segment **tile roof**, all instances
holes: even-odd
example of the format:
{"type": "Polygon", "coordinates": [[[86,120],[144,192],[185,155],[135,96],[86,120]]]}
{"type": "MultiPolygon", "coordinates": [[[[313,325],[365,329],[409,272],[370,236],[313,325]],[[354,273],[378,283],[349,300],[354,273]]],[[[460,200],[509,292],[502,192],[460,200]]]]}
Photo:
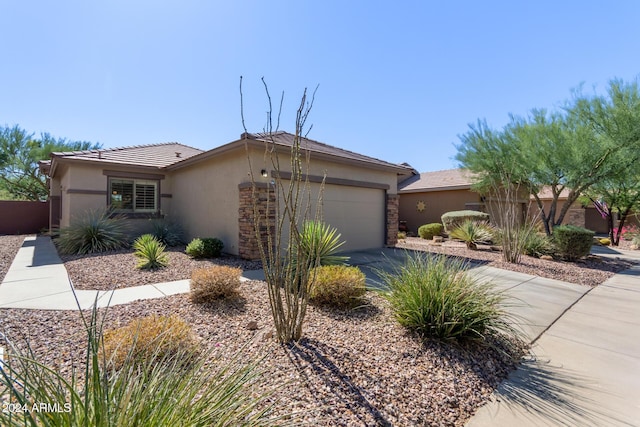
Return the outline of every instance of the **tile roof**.
{"type": "MultiPolygon", "coordinates": [[[[314,152],[328,155],[349,160],[353,160],[379,166],[389,167],[397,169],[406,170],[406,173],[410,173],[413,169],[409,166],[402,164],[395,164],[340,148],[317,141],[306,138],[301,138],[301,148],[314,152]]],[[[282,131],[268,133],[244,133],[240,137],[259,141],[272,142],[277,145],[291,147],[295,139],[295,135],[282,131]]]]}
{"type": "Polygon", "coordinates": [[[134,146],[106,149],[81,151],[61,152],[56,152],[52,153],[52,158],[63,159],[71,159],[84,160],[93,162],[116,163],[137,166],[163,168],[203,152],[202,150],[184,145],[179,143],[171,142],[167,143],[134,146]]]}
{"type": "Polygon", "coordinates": [[[407,179],[399,184],[398,189],[399,193],[407,193],[427,191],[441,191],[459,189],[469,189],[474,182],[473,175],[464,169],[453,169],[429,172],[425,172],[407,179]]]}

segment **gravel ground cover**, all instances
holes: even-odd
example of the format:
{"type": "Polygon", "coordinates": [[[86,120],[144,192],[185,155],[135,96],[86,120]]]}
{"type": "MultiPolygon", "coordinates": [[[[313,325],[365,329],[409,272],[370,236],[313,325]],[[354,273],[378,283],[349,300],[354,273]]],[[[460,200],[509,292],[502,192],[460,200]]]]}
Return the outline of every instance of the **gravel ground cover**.
{"type": "MultiPolygon", "coordinates": [[[[241,284],[241,298],[231,301],[200,305],[192,304],[186,295],[137,302],[107,309],[106,322],[109,328],[119,327],[138,316],[156,314],[164,315],[177,314],[193,326],[204,348],[210,349],[222,361],[241,351],[243,360],[251,360],[264,355],[260,366],[264,373],[258,384],[260,390],[279,389],[271,399],[278,400],[275,415],[294,414],[309,425],[326,426],[363,426],[382,425],[405,426],[461,426],[487,399],[500,382],[515,366],[515,360],[498,351],[475,347],[463,348],[431,341],[424,342],[403,330],[392,318],[386,302],[374,293],[368,293],[363,308],[347,311],[309,307],[303,341],[292,347],[278,346],[271,337],[273,333],[265,283],[254,281],[241,284]],[[249,322],[257,322],[258,329],[248,329],[249,322]]],[[[0,328],[17,342],[23,342],[26,337],[40,359],[64,372],[69,371],[73,359],[79,367],[84,349],[83,332],[78,312],[0,309],[0,328]]],[[[524,347],[518,347],[515,356],[521,355],[524,347]]]]}
{"type": "Polygon", "coordinates": [[[75,288],[91,290],[106,290],[185,279],[189,279],[193,270],[199,268],[205,268],[214,265],[222,265],[238,267],[244,270],[252,270],[261,268],[261,263],[243,260],[237,257],[226,255],[220,258],[199,260],[193,259],[186,254],[184,246],[168,248],[167,252],[169,260],[167,267],[153,271],[136,268],[138,260],[133,254],[133,250],[127,249],[83,256],[73,255],[60,255],[63,261],[75,288]]]}
{"type": "MultiPolygon", "coordinates": [[[[546,260],[523,255],[521,263],[517,264],[508,263],[503,261],[500,252],[491,250],[489,246],[480,245],[478,250],[470,250],[462,243],[448,241],[440,245],[434,244],[430,241],[416,237],[408,237],[398,242],[397,247],[443,254],[461,257],[473,261],[485,263],[490,266],[503,269],[589,286],[595,286],[605,281],[616,273],[631,267],[634,263],[620,259],[613,259],[596,256],[590,256],[577,262],[566,262],[555,260],[546,260]]],[[[623,241],[620,248],[625,248],[629,247],[629,242],[623,241]]]]}
{"type": "MultiPolygon", "coordinates": [[[[271,399],[278,400],[275,415],[293,414],[310,425],[331,426],[387,425],[402,426],[462,426],[487,399],[503,378],[516,366],[515,362],[526,350],[522,343],[512,342],[511,357],[494,349],[455,346],[434,341],[423,341],[408,333],[394,321],[386,301],[369,291],[364,307],[349,311],[309,307],[303,340],[293,347],[275,345],[265,283],[254,281],[241,284],[241,298],[202,305],[192,303],[186,294],[137,302],[104,310],[107,329],[118,327],[137,317],[153,314],[167,315],[177,314],[193,326],[205,350],[209,350],[222,361],[240,352],[244,361],[264,356],[260,366],[264,373],[257,387],[263,390],[279,387],[271,399]],[[257,329],[247,327],[253,322],[257,322],[257,329]]],[[[0,309],[0,329],[21,346],[28,341],[39,359],[63,372],[69,372],[72,365],[81,366],[85,347],[85,336],[79,312],[0,309]]],[[[137,271],[132,251],[119,251],[99,256],[64,258],[71,275],[88,275],[81,286],[98,289],[100,281],[115,275],[126,280],[126,285],[151,283],[188,278],[192,269],[213,263],[227,263],[245,268],[257,268],[258,263],[244,264],[235,258],[200,261],[193,260],[178,250],[170,251],[170,269],[150,273],[137,271]]],[[[408,239],[399,246],[415,249],[443,252],[485,262],[493,266],[590,285],[601,283],[614,272],[631,265],[617,260],[591,259],[575,264],[524,257],[522,265],[501,264],[500,254],[489,250],[471,251],[455,245],[430,246],[419,239],[408,239]]],[[[0,236],[0,278],[4,276],[25,236],[0,236]]],[[[120,286],[117,281],[106,286],[120,286]]]]}

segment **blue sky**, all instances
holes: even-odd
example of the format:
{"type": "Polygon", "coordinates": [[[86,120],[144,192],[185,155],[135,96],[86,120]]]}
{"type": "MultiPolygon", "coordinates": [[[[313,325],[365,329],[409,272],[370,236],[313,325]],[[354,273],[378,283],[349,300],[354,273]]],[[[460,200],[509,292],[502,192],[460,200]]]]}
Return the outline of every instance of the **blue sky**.
{"type": "Polygon", "coordinates": [[[470,123],[485,117],[491,126],[502,127],[510,114],[524,115],[532,108],[556,108],[571,96],[571,90],[583,82],[585,91],[602,90],[613,77],[631,80],[640,74],[640,1],[547,1],[525,2],[489,1],[288,1],[104,0],[60,1],[0,0],[2,63],[0,67],[0,124],[17,125],[36,133],[47,131],[55,136],[99,142],[108,147],[176,141],[206,150],[234,140],[241,134],[239,76],[244,76],[245,117],[249,131],[262,131],[268,107],[260,79],[264,75],[274,99],[286,92],[281,128],[292,131],[299,98],[304,88],[319,85],[309,123],[313,123],[310,138],[393,162],[408,162],[421,172],[455,167],[455,145],[470,123]]]}

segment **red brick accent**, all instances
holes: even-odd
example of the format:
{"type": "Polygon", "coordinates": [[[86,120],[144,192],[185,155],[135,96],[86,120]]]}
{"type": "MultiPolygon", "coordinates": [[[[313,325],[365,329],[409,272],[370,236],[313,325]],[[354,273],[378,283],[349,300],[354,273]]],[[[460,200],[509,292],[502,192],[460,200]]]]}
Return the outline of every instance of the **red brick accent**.
{"type": "Polygon", "coordinates": [[[395,246],[398,240],[397,239],[399,223],[399,195],[387,194],[386,199],[386,246],[395,246]]]}
{"type": "Polygon", "coordinates": [[[260,236],[263,245],[267,245],[267,239],[269,232],[274,237],[276,225],[276,203],[275,194],[273,190],[264,185],[255,187],[255,199],[254,196],[254,190],[251,185],[241,185],[239,189],[239,239],[238,254],[242,259],[256,260],[260,260],[260,253],[257,241],[254,218],[254,200],[257,205],[260,231],[260,236]]]}

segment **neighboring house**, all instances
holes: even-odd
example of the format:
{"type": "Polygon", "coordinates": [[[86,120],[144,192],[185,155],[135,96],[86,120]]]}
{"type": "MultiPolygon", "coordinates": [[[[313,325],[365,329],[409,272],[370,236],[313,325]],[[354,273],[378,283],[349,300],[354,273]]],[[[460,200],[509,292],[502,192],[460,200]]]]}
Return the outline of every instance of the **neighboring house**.
{"type": "Polygon", "coordinates": [[[408,178],[398,184],[398,191],[400,197],[399,220],[405,222],[409,232],[417,233],[417,229],[422,225],[430,223],[440,223],[442,215],[447,212],[462,210],[484,210],[484,202],[482,197],[471,189],[474,177],[461,168],[422,173],[408,178]]]}
{"type": "MultiPolygon", "coordinates": [[[[474,182],[473,175],[463,169],[452,169],[439,171],[422,173],[402,181],[398,186],[398,191],[400,198],[399,220],[406,223],[408,230],[415,233],[420,225],[435,222],[441,222],[441,215],[446,212],[460,210],[477,210],[492,213],[497,207],[492,207],[492,199],[486,199],[471,189],[474,182]]],[[[592,205],[584,207],[577,201],[571,207],[565,217],[564,223],[581,226],[600,233],[607,233],[607,223],[592,205]]],[[[523,215],[528,214],[530,218],[535,217],[539,211],[535,199],[522,193],[519,202],[523,215]]],[[[553,196],[549,188],[545,188],[538,194],[547,213],[553,196]]],[[[560,193],[557,209],[561,209],[568,196],[568,189],[560,193]]]]}
{"type": "MultiPolygon", "coordinates": [[[[189,239],[195,237],[217,237],[223,240],[226,252],[255,260],[259,254],[253,226],[252,191],[249,162],[260,191],[256,201],[264,210],[268,199],[266,190],[276,175],[265,151],[268,141],[272,142],[280,157],[281,177],[286,179],[291,176],[289,153],[294,136],[283,131],[270,134],[242,134],[240,139],[208,151],[204,151],[174,143],[52,154],[50,161],[40,164],[50,178],[51,210],[51,225],[69,226],[74,217],[92,209],[108,207],[126,216],[142,231],[150,218],[167,217],[179,222],[184,228],[189,239]]],[[[326,175],[323,198],[323,220],[337,228],[346,242],[345,250],[376,248],[396,243],[398,224],[398,206],[397,181],[413,172],[410,167],[390,163],[308,139],[302,139],[302,147],[309,155],[309,178],[313,192],[317,192],[326,175]]]]}

